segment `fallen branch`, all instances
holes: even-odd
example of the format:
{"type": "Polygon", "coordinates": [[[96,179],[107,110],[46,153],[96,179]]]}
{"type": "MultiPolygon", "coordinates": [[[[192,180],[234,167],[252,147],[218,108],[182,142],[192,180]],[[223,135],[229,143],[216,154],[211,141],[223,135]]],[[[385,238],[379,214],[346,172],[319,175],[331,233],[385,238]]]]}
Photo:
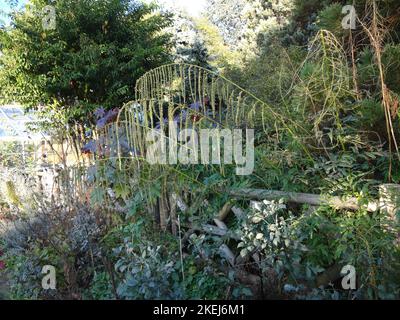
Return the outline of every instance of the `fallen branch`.
{"type": "Polygon", "coordinates": [[[215,223],[217,227],[223,230],[228,230],[228,228],[226,224],[220,220],[218,219],[214,219],[214,223],[215,223]]]}
{"type": "Polygon", "coordinates": [[[212,225],[206,224],[205,225],[199,226],[194,226],[190,229],[192,229],[196,231],[204,232],[210,234],[222,237],[226,237],[237,241],[240,241],[240,236],[237,234],[233,232],[228,230],[224,230],[212,225]]]}
{"type": "Polygon", "coordinates": [[[245,215],[244,211],[241,208],[237,207],[233,206],[235,207],[231,207],[233,208],[231,209],[237,219],[240,219],[244,217],[245,215]]]}
{"type": "Polygon", "coordinates": [[[235,256],[228,246],[226,244],[222,244],[219,249],[221,253],[221,254],[229,263],[232,267],[235,267],[235,256]]]}
{"type": "Polygon", "coordinates": [[[373,202],[366,205],[359,205],[357,198],[340,199],[342,198],[335,196],[330,197],[326,196],[312,194],[277,191],[258,189],[241,189],[228,192],[230,195],[236,198],[240,198],[262,200],[276,200],[283,199],[289,202],[301,204],[308,204],[314,206],[329,205],[337,209],[343,209],[356,210],[363,208],[371,212],[375,211],[379,208],[378,204],[373,202]]]}

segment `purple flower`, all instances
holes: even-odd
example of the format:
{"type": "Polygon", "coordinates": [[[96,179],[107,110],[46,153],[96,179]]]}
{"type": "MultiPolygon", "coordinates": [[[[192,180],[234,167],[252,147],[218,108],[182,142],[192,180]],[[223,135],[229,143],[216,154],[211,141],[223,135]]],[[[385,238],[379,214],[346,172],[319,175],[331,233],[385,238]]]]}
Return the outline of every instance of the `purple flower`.
{"type": "Polygon", "coordinates": [[[100,129],[104,128],[106,125],[113,122],[118,118],[119,110],[118,108],[114,108],[114,109],[108,111],[102,118],[98,119],[97,123],[97,127],[100,129]]]}
{"type": "Polygon", "coordinates": [[[104,117],[105,113],[106,113],[104,108],[102,107],[100,107],[96,109],[94,113],[94,115],[95,115],[97,119],[99,119],[103,117],[104,117]]]}
{"type": "Polygon", "coordinates": [[[107,123],[107,119],[104,117],[100,119],[97,122],[97,126],[100,130],[101,129],[105,127],[107,123]]]}
{"type": "MultiPolygon", "coordinates": [[[[169,121],[168,118],[164,118],[163,120],[163,124],[166,125],[167,125],[169,121]]],[[[155,128],[156,129],[160,129],[161,127],[161,126],[160,122],[157,122],[155,128]]]]}
{"type": "Polygon", "coordinates": [[[91,140],[83,146],[81,150],[83,152],[81,153],[87,154],[96,153],[97,149],[96,142],[93,140],[91,140]]]}
{"type": "Polygon", "coordinates": [[[200,111],[201,105],[199,102],[194,102],[196,103],[192,103],[189,107],[189,109],[196,111],[200,111]]]}

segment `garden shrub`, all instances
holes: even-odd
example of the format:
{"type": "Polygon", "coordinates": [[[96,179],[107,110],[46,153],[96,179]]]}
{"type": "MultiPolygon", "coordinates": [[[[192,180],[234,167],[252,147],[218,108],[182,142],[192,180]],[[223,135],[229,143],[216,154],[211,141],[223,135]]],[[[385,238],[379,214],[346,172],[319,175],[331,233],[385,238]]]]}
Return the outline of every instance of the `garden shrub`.
{"type": "Polygon", "coordinates": [[[249,215],[245,218],[241,227],[242,237],[239,246],[243,257],[257,253],[262,255],[258,263],[261,270],[267,270],[272,267],[282,284],[281,292],[299,298],[324,298],[345,299],[349,298],[368,299],[399,299],[400,288],[399,257],[400,252],[397,240],[399,229],[398,223],[388,219],[380,213],[371,213],[361,210],[354,212],[339,211],[324,207],[319,208],[311,213],[300,216],[296,216],[290,213],[283,202],[265,201],[261,206],[252,210],[249,215]],[[346,265],[351,265],[355,267],[357,276],[357,289],[349,292],[342,289],[340,285],[339,274],[331,281],[339,281],[337,284],[324,283],[318,285],[319,280],[326,271],[336,265],[341,268],[346,265]]]}
{"type": "Polygon", "coordinates": [[[71,299],[80,297],[82,293],[80,286],[84,287],[90,282],[96,266],[101,260],[101,251],[98,242],[103,231],[91,210],[84,206],[66,207],[53,205],[49,207],[42,207],[19,217],[14,221],[9,223],[3,235],[6,249],[7,270],[11,273],[12,295],[17,298],[32,299],[38,299],[66,297],[71,299]],[[48,291],[43,289],[41,285],[42,276],[42,268],[46,265],[54,266],[57,272],[57,291],[52,290],[48,291]]]}
{"type": "MultiPolygon", "coordinates": [[[[127,63],[124,51],[115,55],[101,15],[96,18],[98,36],[106,42],[105,54],[101,44],[86,43],[82,52],[75,52],[67,62],[80,70],[94,67],[93,72],[109,84],[104,92],[90,89],[99,86],[98,76],[62,73],[49,93],[44,83],[21,100],[35,108],[44,96],[49,103],[43,113],[51,116],[60,127],[71,129],[77,121],[81,126],[70,138],[98,161],[89,168],[85,177],[92,188],[77,198],[91,201],[49,203],[47,199],[34,195],[33,181],[14,167],[7,172],[1,168],[0,195],[0,210],[15,213],[15,221],[8,221],[3,238],[7,268],[11,281],[11,297],[18,299],[196,299],[260,298],[271,297],[302,299],[400,299],[400,254],[398,221],[390,220],[381,212],[339,210],[326,206],[315,208],[277,201],[265,201],[253,208],[248,208],[248,201],[230,199],[229,191],[244,188],[261,188],[291,192],[307,192],[329,196],[355,197],[361,204],[378,199],[378,186],[383,183],[400,183],[400,165],[392,138],[399,137],[399,39],[381,39],[383,79],[379,69],[377,49],[361,27],[354,31],[354,39],[340,25],[344,1],[295,0],[292,15],[282,6],[277,12],[285,12],[284,27],[279,31],[276,25],[264,34],[252,34],[252,38],[261,40],[257,52],[226,50],[226,44],[209,40],[221,39],[215,26],[208,27],[206,21],[200,21],[198,28],[209,37],[203,43],[213,55],[219,73],[236,82],[278,111],[284,121],[268,123],[262,119],[256,119],[260,126],[255,138],[255,172],[249,177],[237,177],[232,166],[138,166],[131,156],[137,153],[129,144],[121,126],[116,131],[112,124],[116,121],[121,103],[134,97],[134,81],[147,70],[168,61],[169,36],[158,32],[170,23],[168,16],[155,15],[136,25],[141,47],[152,39],[158,40],[149,50],[137,53],[121,38],[129,59],[141,55],[148,60],[144,65],[127,63]],[[193,228],[215,218],[216,214],[229,200],[240,205],[246,213],[238,222],[229,217],[225,222],[240,235],[239,245],[231,239],[203,234],[193,228]],[[160,214],[155,208],[167,193],[181,194],[189,208],[179,211],[179,231],[173,231],[170,219],[160,231],[160,214]],[[57,272],[57,291],[45,291],[40,287],[42,267],[46,264],[55,265],[57,272]],[[345,265],[354,265],[357,275],[357,289],[346,291],[341,287],[340,269],[345,265]],[[237,270],[250,273],[258,278],[264,292],[258,296],[239,281],[237,270]],[[386,86],[389,91],[393,133],[388,137],[388,120],[381,102],[386,86]],[[240,264],[232,267],[220,251],[221,245],[229,245],[240,264]],[[101,64],[94,63],[106,54],[107,69],[114,70],[116,65],[125,66],[116,73],[104,73],[101,64]],[[94,55],[81,59],[80,54],[94,50],[94,55]],[[150,38],[143,37],[144,28],[150,30],[150,38]],[[61,97],[55,87],[63,89],[65,97],[61,97]],[[326,275],[332,270],[336,270],[333,278],[326,275]]],[[[7,64],[24,61],[13,58],[33,41],[35,52],[41,51],[32,34],[20,44],[12,39],[14,31],[1,33],[6,47],[10,49],[11,59],[2,56],[4,67],[2,81],[8,84],[6,94],[13,95],[19,69],[6,70],[7,64]]],[[[113,35],[121,35],[118,25],[128,22],[124,30],[136,24],[135,15],[141,17],[153,12],[153,6],[134,8],[110,27],[113,35]]],[[[86,8],[97,6],[94,1],[79,1],[82,6],[73,22],[84,28],[91,27],[79,20],[86,8]]],[[[395,0],[379,2],[378,9],[393,14],[398,8],[395,0]]],[[[118,12],[128,7],[128,1],[118,1],[106,7],[105,12],[113,8],[118,12]]],[[[364,14],[362,22],[373,18],[364,6],[367,1],[359,1],[356,8],[364,14]]],[[[261,12],[271,21],[277,21],[266,5],[261,12]]],[[[68,13],[70,0],[60,1],[58,8],[68,13]]],[[[15,26],[22,28],[25,20],[40,20],[22,15],[15,26]]],[[[0,162],[10,167],[19,160],[14,157],[0,162]]],[[[35,69],[28,81],[34,83],[41,71],[35,69]]],[[[54,36],[40,40],[51,47],[60,45],[50,43],[54,36]]],[[[398,34],[397,24],[387,34],[398,34]]],[[[71,22],[63,16],[64,30],[71,22]]],[[[19,150],[10,145],[1,150],[19,150]]],[[[56,57],[63,57],[64,53],[57,49],[56,57]]],[[[130,32],[128,39],[137,37],[130,32]]]]}

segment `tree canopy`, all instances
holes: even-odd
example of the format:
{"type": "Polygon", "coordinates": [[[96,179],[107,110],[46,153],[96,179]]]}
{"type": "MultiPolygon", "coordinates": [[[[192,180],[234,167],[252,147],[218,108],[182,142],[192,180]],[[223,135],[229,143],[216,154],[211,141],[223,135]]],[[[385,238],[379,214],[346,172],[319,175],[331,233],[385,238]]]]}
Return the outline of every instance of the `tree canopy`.
{"type": "Polygon", "coordinates": [[[172,22],[168,14],[155,11],[156,6],[130,0],[60,0],[55,2],[44,0],[32,0],[27,4],[25,9],[12,14],[11,26],[1,28],[0,37],[1,50],[0,63],[0,83],[2,100],[18,102],[28,108],[41,109],[46,117],[51,119],[56,113],[67,123],[75,121],[84,123],[88,121],[88,115],[99,106],[109,109],[118,107],[134,98],[134,83],[142,74],[151,69],[169,61],[170,36],[162,31],[172,22]],[[46,10],[46,5],[53,5],[55,17],[48,16],[52,13],[46,10]],[[54,23],[54,27],[46,27],[46,23],[54,23]]]}

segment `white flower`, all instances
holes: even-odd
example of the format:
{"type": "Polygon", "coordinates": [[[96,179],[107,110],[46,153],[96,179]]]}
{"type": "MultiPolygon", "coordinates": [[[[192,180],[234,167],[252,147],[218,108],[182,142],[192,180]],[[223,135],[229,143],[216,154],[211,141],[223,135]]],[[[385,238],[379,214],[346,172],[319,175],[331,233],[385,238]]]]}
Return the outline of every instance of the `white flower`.
{"type": "Polygon", "coordinates": [[[258,233],[256,236],[256,239],[259,240],[263,239],[264,235],[262,233],[258,233]]]}
{"type": "Polygon", "coordinates": [[[241,257],[245,257],[247,255],[248,251],[247,249],[243,249],[243,251],[242,249],[240,253],[241,257]]]}

